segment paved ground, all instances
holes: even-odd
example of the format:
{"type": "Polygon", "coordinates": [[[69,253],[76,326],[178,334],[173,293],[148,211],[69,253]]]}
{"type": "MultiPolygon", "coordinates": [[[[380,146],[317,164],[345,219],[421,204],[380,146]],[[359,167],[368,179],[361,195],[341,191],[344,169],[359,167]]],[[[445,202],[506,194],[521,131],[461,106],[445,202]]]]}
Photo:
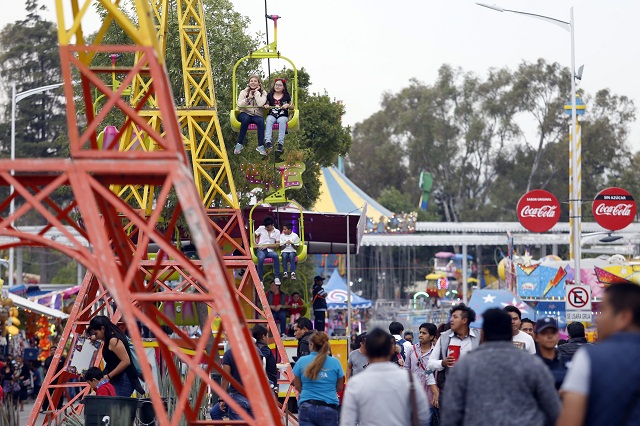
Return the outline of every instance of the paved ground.
{"type": "Polygon", "coordinates": [[[32,401],[28,401],[27,405],[26,403],[24,409],[25,410],[20,413],[20,426],[27,425],[27,421],[34,407],[34,405],[32,401]]]}

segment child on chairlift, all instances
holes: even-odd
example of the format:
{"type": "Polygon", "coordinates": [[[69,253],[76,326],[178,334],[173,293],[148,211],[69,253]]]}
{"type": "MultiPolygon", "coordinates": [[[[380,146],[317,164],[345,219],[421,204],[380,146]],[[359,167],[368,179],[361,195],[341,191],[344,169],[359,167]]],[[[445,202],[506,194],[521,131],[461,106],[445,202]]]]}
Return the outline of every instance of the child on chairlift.
{"type": "Polygon", "coordinates": [[[296,260],[297,252],[300,242],[300,238],[296,233],[292,231],[292,223],[287,223],[282,225],[282,230],[280,237],[281,254],[283,265],[283,279],[287,279],[290,275],[291,280],[296,280],[296,260]]]}

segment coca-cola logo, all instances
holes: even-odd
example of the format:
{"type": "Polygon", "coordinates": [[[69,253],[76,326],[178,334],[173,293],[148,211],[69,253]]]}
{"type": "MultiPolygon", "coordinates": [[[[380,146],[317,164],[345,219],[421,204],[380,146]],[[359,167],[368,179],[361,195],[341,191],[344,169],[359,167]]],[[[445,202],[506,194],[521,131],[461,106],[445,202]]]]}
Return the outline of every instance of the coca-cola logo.
{"type": "Polygon", "coordinates": [[[545,205],[541,207],[537,208],[533,208],[529,205],[525,205],[525,207],[521,210],[520,215],[522,217],[536,217],[540,218],[542,217],[547,218],[555,216],[557,207],[550,205],[545,205]]]}
{"type": "Polygon", "coordinates": [[[554,195],[547,191],[543,190],[532,190],[521,197],[518,203],[517,208],[518,218],[523,227],[533,232],[545,232],[552,228],[559,220],[560,216],[560,204],[554,195]]]}
{"type": "Polygon", "coordinates": [[[606,229],[614,231],[622,229],[632,223],[636,215],[636,203],[632,195],[624,189],[615,187],[611,187],[603,190],[596,195],[593,205],[592,210],[594,218],[599,225],[606,229]]]}

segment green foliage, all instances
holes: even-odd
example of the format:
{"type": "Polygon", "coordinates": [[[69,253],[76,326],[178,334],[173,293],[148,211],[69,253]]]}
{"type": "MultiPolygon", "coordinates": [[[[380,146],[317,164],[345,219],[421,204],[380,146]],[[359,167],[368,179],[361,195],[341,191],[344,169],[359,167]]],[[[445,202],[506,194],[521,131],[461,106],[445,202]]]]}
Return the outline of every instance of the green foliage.
{"type": "Polygon", "coordinates": [[[412,203],[410,195],[406,193],[403,193],[395,187],[388,187],[383,190],[377,200],[381,204],[392,212],[399,213],[415,211],[416,207],[415,203],[412,203]]]}
{"type": "MultiPolygon", "coordinates": [[[[38,5],[38,0],[30,0],[26,2],[27,18],[5,26],[0,32],[0,86],[6,94],[12,94],[12,85],[15,84],[17,93],[60,82],[61,76],[56,27],[54,23],[43,20],[38,12],[46,7],[38,5]]],[[[66,156],[68,152],[68,145],[66,141],[66,120],[61,88],[35,94],[21,100],[16,106],[16,157],[55,157],[66,156]]],[[[5,156],[10,154],[11,110],[11,95],[3,106],[5,118],[0,125],[0,148],[5,156]]]]}
{"type": "Polygon", "coordinates": [[[77,282],[77,276],[78,264],[74,260],[70,260],[66,265],[61,268],[57,270],[56,274],[51,278],[51,284],[69,284],[77,282]]]}
{"type": "MultiPolygon", "coordinates": [[[[408,86],[394,94],[388,93],[383,98],[381,110],[354,127],[354,143],[349,155],[349,175],[354,182],[371,195],[397,208],[402,208],[404,202],[415,206],[421,194],[416,183],[421,170],[429,171],[435,177],[429,203],[444,221],[477,221],[516,220],[514,207],[521,195],[531,189],[540,188],[553,192],[562,202],[568,198],[568,144],[569,120],[562,107],[569,101],[570,72],[558,64],[541,59],[534,63],[522,63],[515,72],[508,69],[490,69],[485,79],[444,64],[432,85],[411,80],[408,86]],[[531,141],[524,135],[531,122],[535,123],[535,139],[531,141]]],[[[583,199],[590,200],[600,189],[618,182],[627,182],[630,189],[637,188],[637,175],[634,171],[634,156],[627,145],[628,125],[635,120],[635,106],[628,97],[616,95],[605,89],[592,96],[582,95],[587,104],[587,113],[579,119],[582,127],[582,153],[583,199]]],[[[567,220],[567,212],[563,209],[563,219],[567,220]]]]}

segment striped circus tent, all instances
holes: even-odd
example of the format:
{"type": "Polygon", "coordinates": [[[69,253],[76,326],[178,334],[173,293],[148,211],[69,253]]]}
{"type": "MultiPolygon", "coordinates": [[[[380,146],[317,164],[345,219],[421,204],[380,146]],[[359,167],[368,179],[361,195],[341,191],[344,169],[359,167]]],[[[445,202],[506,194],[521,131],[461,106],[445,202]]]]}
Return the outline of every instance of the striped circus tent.
{"type": "Polygon", "coordinates": [[[311,210],[324,213],[347,213],[362,209],[365,204],[367,205],[366,214],[369,223],[376,223],[388,221],[394,214],[376,201],[359,188],[334,166],[322,168],[321,180],[320,196],[311,210]]]}

